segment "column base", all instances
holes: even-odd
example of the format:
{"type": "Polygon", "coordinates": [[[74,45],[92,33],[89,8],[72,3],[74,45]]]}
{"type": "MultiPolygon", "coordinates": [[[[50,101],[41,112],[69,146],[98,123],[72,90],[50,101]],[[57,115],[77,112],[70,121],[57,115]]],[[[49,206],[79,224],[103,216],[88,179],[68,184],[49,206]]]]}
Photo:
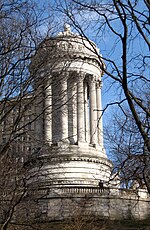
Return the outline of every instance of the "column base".
{"type": "Polygon", "coordinates": [[[59,141],[51,144],[51,146],[58,146],[58,147],[66,145],[68,146],[70,143],[68,139],[64,139],[66,140],[59,141]]]}
{"type": "Polygon", "coordinates": [[[89,147],[89,143],[88,143],[84,141],[78,141],[77,144],[79,147],[89,147]]]}

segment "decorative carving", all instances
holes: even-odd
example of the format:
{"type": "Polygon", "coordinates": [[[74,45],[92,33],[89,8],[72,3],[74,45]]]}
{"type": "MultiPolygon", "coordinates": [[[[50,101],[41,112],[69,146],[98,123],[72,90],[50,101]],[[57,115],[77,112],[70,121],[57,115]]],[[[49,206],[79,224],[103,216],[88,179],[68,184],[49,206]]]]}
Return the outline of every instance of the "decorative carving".
{"type": "Polygon", "coordinates": [[[67,50],[79,52],[83,52],[84,54],[84,50],[86,54],[87,52],[86,48],[85,46],[80,44],[79,42],[75,41],[68,41],[70,40],[66,41],[67,40],[63,41],[63,40],[59,42],[56,44],[56,46],[57,48],[63,50],[61,51],[66,50],[67,50]]]}
{"type": "Polygon", "coordinates": [[[96,83],[96,88],[99,88],[97,89],[102,88],[102,81],[98,80],[96,83]]]}
{"type": "MultiPolygon", "coordinates": [[[[68,162],[73,161],[79,161],[90,162],[99,164],[107,166],[112,167],[112,163],[110,163],[108,159],[102,159],[104,158],[100,159],[95,158],[83,157],[68,157],[64,158],[66,157],[62,158],[64,157],[61,157],[57,158],[51,158],[51,161],[54,162],[61,162],[70,161],[68,162]]],[[[107,172],[107,169],[106,170],[107,172]]]]}
{"type": "Polygon", "coordinates": [[[94,83],[98,82],[97,81],[97,77],[95,75],[90,74],[86,75],[89,83],[89,84],[94,83]]]}

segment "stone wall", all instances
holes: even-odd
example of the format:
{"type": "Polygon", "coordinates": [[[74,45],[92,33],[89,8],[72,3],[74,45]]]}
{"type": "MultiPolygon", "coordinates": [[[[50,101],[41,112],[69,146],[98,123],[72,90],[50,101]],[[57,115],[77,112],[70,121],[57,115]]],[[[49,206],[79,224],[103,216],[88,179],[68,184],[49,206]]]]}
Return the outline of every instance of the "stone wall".
{"type": "Polygon", "coordinates": [[[14,221],[29,222],[35,223],[39,222],[60,221],[67,219],[73,219],[79,216],[85,216],[85,218],[93,216],[99,219],[120,220],[144,220],[149,219],[150,213],[149,196],[145,190],[141,190],[134,192],[130,190],[120,189],[102,189],[94,187],[87,187],[89,188],[81,187],[72,187],[68,188],[58,189],[58,188],[52,191],[46,190],[34,191],[24,197],[24,200],[18,205],[16,209],[16,213],[14,216],[14,221]]]}
{"type": "Polygon", "coordinates": [[[121,189],[120,190],[112,189],[107,189],[101,190],[97,188],[72,188],[72,192],[71,189],[67,193],[60,197],[59,196],[54,200],[49,198],[48,205],[48,209],[47,213],[48,219],[56,219],[54,220],[63,219],[68,217],[72,217],[79,214],[83,215],[87,215],[96,216],[103,219],[132,219],[147,219],[150,214],[149,200],[145,191],[138,191],[138,193],[134,193],[133,191],[121,189]],[[72,194],[74,189],[77,193],[72,194]]]}
{"type": "MultiPolygon", "coordinates": [[[[13,226],[19,226],[19,229],[31,229],[34,225],[34,229],[44,229],[46,230],[55,229],[55,222],[58,229],[65,229],[66,223],[79,224],[74,222],[79,221],[81,225],[84,224],[88,227],[83,229],[98,230],[102,229],[108,230],[112,229],[141,230],[150,230],[147,226],[150,215],[150,199],[148,193],[144,190],[133,191],[133,190],[109,188],[100,189],[99,187],[77,187],[57,187],[52,189],[48,188],[32,190],[25,194],[22,200],[15,207],[9,226],[12,227],[7,229],[14,229],[13,226]],[[146,227],[141,228],[137,227],[133,228],[127,228],[121,223],[125,221],[127,224],[132,223],[132,227],[135,223],[144,222],[146,227]],[[104,228],[100,227],[103,223],[109,226],[104,228]],[[113,228],[110,228],[111,223],[113,223],[113,228]],[[92,226],[89,228],[92,222],[94,222],[92,226]],[[99,225],[97,228],[93,227],[99,225]],[[118,229],[118,223],[120,227],[118,229]]],[[[8,208],[10,204],[8,200],[3,200],[1,195],[0,219],[0,223],[4,223],[6,215],[4,206],[8,203],[7,208],[8,208]]],[[[6,192],[3,198],[8,199],[6,192]]]]}

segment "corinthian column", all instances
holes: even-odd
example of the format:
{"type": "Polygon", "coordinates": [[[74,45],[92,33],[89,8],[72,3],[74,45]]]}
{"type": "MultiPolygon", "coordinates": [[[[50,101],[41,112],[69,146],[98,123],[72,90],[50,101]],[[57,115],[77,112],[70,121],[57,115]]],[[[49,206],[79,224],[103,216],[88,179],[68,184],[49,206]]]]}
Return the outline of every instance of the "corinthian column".
{"type": "Polygon", "coordinates": [[[79,74],[78,78],[77,89],[77,130],[78,142],[85,142],[85,122],[84,118],[85,120],[84,113],[84,86],[83,81],[84,76],[80,74],[79,74]]]}
{"type": "Polygon", "coordinates": [[[89,137],[89,132],[90,128],[89,121],[89,110],[88,105],[89,107],[88,102],[88,86],[87,82],[84,82],[84,110],[85,124],[85,139],[88,144],[90,142],[89,137]]]}
{"type": "Polygon", "coordinates": [[[63,75],[62,77],[63,79],[61,81],[61,91],[60,98],[61,104],[60,102],[61,109],[60,107],[61,113],[60,112],[61,116],[61,118],[60,116],[61,122],[61,141],[67,141],[68,139],[68,107],[67,109],[68,105],[67,90],[67,76],[63,75]]]}
{"type": "Polygon", "coordinates": [[[51,77],[49,77],[47,84],[45,88],[45,105],[44,122],[44,128],[45,138],[46,142],[47,142],[51,143],[52,141],[52,94],[51,83],[52,85],[51,81],[51,77]]]}
{"type": "Polygon", "coordinates": [[[91,77],[90,80],[89,85],[90,101],[90,140],[91,144],[96,144],[97,142],[97,114],[96,97],[96,83],[94,77],[91,77]]]}
{"type": "Polygon", "coordinates": [[[102,104],[101,99],[101,82],[97,82],[96,85],[96,91],[97,107],[97,125],[98,129],[97,134],[98,138],[98,142],[101,147],[103,147],[103,139],[102,124],[102,109],[101,102],[102,104]]]}
{"type": "Polygon", "coordinates": [[[35,83],[35,119],[36,117],[35,124],[35,142],[36,148],[42,147],[41,146],[43,142],[43,138],[44,134],[43,129],[43,124],[44,118],[43,120],[44,106],[44,94],[43,90],[44,86],[44,81],[41,81],[41,77],[43,77],[42,73],[37,75],[37,81],[35,83]]]}
{"type": "Polygon", "coordinates": [[[71,144],[73,144],[77,142],[77,83],[73,77],[74,76],[71,76],[68,81],[68,138],[71,144]]]}
{"type": "Polygon", "coordinates": [[[53,143],[56,143],[62,141],[66,141],[68,137],[68,118],[67,99],[67,77],[65,74],[57,73],[60,75],[56,75],[58,74],[53,75],[52,88],[52,139],[53,143]]]}

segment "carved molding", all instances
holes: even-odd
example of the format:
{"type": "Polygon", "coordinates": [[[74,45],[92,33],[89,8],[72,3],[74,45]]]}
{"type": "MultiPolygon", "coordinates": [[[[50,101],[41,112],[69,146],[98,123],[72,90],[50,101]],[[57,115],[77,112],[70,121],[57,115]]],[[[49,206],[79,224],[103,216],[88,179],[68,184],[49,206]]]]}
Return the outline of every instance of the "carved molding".
{"type": "Polygon", "coordinates": [[[67,158],[67,156],[61,157],[63,156],[58,156],[55,158],[56,157],[49,158],[50,157],[48,156],[46,157],[45,155],[45,160],[48,164],[50,162],[48,161],[47,160],[48,157],[50,161],[51,162],[60,162],[58,163],[62,162],[61,163],[65,162],[76,161],[89,162],[93,163],[100,164],[107,166],[111,168],[112,167],[112,163],[107,159],[101,159],[86,157],[72,157],[68,156],[67,158]]]}

